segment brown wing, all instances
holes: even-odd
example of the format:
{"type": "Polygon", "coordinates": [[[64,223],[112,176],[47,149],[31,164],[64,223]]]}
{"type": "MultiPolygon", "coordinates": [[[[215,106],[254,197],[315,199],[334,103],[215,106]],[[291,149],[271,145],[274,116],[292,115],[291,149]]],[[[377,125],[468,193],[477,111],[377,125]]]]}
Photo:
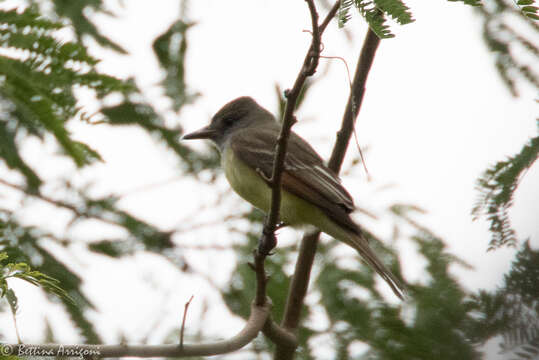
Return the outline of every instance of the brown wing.
{"type": "MultiPolygon", "coordinates": [[[[354,207],[353,201],[350,195],[341,184],[338,176],[325,165],[322,160],[309,144],[292,132],[288,147],[282,179],[282,187],[287,191],[319,207],[329,218],[356,233],[360,232],[358,226],[351,220],[349,213],[353,211],[354,207]]],[[[234,154],[252,167],[257,168],[267,177],[271,177],[273,166],[275,144],[280,130],[279,125],[267,126],[252,129],[248,128],[237,132],[230,140],[234,154]]]]}

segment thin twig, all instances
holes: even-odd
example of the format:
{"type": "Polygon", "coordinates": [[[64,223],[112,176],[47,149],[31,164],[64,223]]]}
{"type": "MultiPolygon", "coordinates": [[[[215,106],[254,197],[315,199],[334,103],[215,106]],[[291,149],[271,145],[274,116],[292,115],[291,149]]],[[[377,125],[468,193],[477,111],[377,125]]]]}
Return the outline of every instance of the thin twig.
{"type": "Polygon", "coordinates": [[[184,310],[181,327],[180,334],[180,348],[183,349],[184,332],[185,326],[186,317],[189,306],[194,297],[193,295],[192,295],[185,305],[184,310]]]}
{"type": "Polygon", "coordinates": [[[320,33],[323,33],[331,20],[334,18],[337,12],[340,7],[341,1],[339,0],[335,2],[333,6],[330,10],[321,24],[320,23],[319,29],[320,33]]]}
{"type": "MultiPolygon", "coordinates": [[[[370,176],[367,168],[362,149],[361,149],[358,138],[357,133],[354,126],[353,133],[354,137],[361,161],[362,164],[368,179],[370,180],[370,176]]],[[[347,62],[343,57],[337,56],[320,56],[320,58],[329,59],[336,59],[342,61],[345,66],[348,81],[351,93],[353,92],[352,87],[352,82],[349,69],[347,62]]],[[[357,109],[353,110],[357,112],[357,109]]]]}
{"type": "MultiPolygon", "coordinates": [[[[353,131],[355,120],[359,112],[365,89],[365,85],[369,71],[373,62],[375,53],[381,40],[369,28],[358,61],[350,94],[343,118],[341,128],[337,135],[337,139],[328,165],[335,173],[339,172],[353,131]]],[[[289,289],[282,326],[287,330],[296,333],[299,324],[300,316],[310,277],[311,270],[314,260],[320,232],[306,234],[302,239],[294,272],[289,289]]],[[[277,345],[274,358],[280,360],[293,359],[296,347],[277,345]]]]}

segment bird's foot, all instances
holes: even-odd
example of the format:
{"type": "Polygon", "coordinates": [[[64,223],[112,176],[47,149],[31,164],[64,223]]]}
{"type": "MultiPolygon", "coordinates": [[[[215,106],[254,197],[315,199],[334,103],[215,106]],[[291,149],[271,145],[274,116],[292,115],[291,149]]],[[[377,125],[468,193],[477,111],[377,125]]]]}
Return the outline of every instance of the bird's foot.
{"type": "Polygon", "coordinates": [[[258,253],[261,255],[265,256],[272,255],[271,250],[275,248],[277,244],[277,240],[275,234],[271,231],[267,231],[265,227],[259,240],[258,247],[258,253]]]}

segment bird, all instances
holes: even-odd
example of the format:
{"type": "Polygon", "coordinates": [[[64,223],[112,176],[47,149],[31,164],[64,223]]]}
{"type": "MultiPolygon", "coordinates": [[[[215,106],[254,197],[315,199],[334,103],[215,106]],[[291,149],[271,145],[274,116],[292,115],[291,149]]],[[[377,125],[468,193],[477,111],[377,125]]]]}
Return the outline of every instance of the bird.
{"type": "MultiPolygon", "coordinates": [[[[366,262],[383,278],[398,297],[403,300],[405,291],[403,284],[383,263],[370,247],[359,225],[352,219],[351,214],[355,208],[352,197],[342,184],[337,174],[326,166],[323,160],[303,138],[291,131],[281,179],[281,202],[279,214],[281,221],[288,225],[310,225],[355,249],[366,262]]],[[[281,128],[275,117],[250,97],[244,96],[233,100],[224,105],[212,118],[209,125],[183,136],[182,140],[207,139],[215,144],[221,154],[221,166],[230,185],[237,194],[257,208],[268,214],[271,204],[271,188],[268,182],[272,175],[275,147],[281,128]]]]}

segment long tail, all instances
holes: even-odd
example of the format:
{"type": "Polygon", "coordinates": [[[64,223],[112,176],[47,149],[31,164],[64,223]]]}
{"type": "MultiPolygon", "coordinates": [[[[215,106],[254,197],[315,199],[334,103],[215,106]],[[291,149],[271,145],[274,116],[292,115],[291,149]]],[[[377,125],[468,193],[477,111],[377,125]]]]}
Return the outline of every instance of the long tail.
{"type": "Polygon", "coordinates": [[[395,275],[388,269],[386,267],[368,245],[368,241],[361,235],[356,234],[349,232],[348,235],[349,245],[356,249],[365,261],[386,281],[396,295],[402,300],[404,300],[406,291],[405,287],[395,275]]]}

